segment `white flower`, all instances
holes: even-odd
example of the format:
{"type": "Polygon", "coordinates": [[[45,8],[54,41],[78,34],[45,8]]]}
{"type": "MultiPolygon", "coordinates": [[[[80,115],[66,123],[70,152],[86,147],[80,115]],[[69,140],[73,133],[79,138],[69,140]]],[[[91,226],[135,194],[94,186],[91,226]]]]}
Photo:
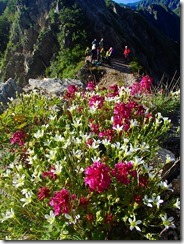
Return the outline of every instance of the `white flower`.
{"type": "Polygon", "coordinates": [[[63,166],[62,165],[60,162],[56,162],[56,164],[54,164],[54,168],[56,169],[53,169],[50,171],[57,175],[61,175],[60,174],[62,171],[63,166]]]}
{"type": "Polygon", "coordinates": [[[172,162],[176,161],[175,160],[175,158],[172,158],[168,153],[166,156],[166,164],[172,162]]]}
{"type": "Polygon", "coordinates": [[[153,203],[153,205],[156,205],[158,209],[160,206],[160,204],[164,202],[160,197],[161,196],[156,196],[156,193],[153,193],[152,197],[153,203]]]}
{"type": "Polygon", "coordinates": [[[140,145],[140,148],[139,149],[144,152],[147,151],[149,151],[149,147],[150,149],[149,145],[144,142],[140,145]]]}
{"type": "Polygon", "coordinates": [[[78,165],[79,166],[76,166],[75,172],[79,173],[83,173],[84,172],[84,168],[83,168],[78,165]]]}
{"type": "Polygon", "coordinates": [[[143,164],[144,166],[144,160],[142,160],[142,158],[137,157],[139,156],[135,156],[132,161],[133,161],[135,166],[137,166],[143,164]]]}
{"type": "Polygon", "coordinates": [[[141,232],[141,230],[139,226],[137,226],[143,222],[141,220],[137,220],[137,222],[134,214],[133,219],[133,220],[130,218],[128,218],[128,220],[130,224],[130,230],[133,230],[134,228],[139,231],[141,232]]]}
{"type": "Polygon", "coordinates": [[[138,121],[134,119],[131,119],[130,122],[130,128],[132,128],[138,126],[139,126],[138,121]]]}
{"type": "Polygon", "coordinates": [[[75,142],[75,144],[81,144],[82,140],[81,139],[77,137],[73,137],[73,139],[75,142]]]}
{"type": "Polygon", "coordinates": [[[138,150],[140,150],[138,148],[134,148],[130,142],[130,146],[126,146],[125,148],[124,157],[129,156],[138,150]]]}
{"type": "Polygon", "coordinates": [[[77,111],[76,110],[78,107],[77,106],[72,104],[68,109],[72,114],[73,111],[77,111]]]}
{"type": "Polygon", "coordinates": [[[89,112],[92,114],[96,113],[97,109],[97,107],[92,106],[91,108],[90,106],[89,112]]]}
{"type": "Polygon", "coordinates": [[[114,150],[114,148],[118,150],[122,149],[124,147],[122,146],[121,146],[120,142],[116,142],[112,144],[111,145],[111,146],[114,150]]]}
{"type": "Polygon", "coordinates": [[[109,141],[106,137],[105,139],[102,140],[102,144],[105,146],[111,145],[110,139],[109,141]]]}
{"type": "Polygon", "coordinates": [[[128,138],[124,138],[124,145],[125,145],[129,143],[129,139],[128,138]]]}
{"type": "Polygon", "coordinates": [[[76,119],[78,120],[74,120],[72,124],[75,128],[77,128],[81,126],[82,125],[81,120],[82,119],[76,119]]]}
{"type": "Polygon", "coordinates": [[[89,148],[91,148],[95,149],[99,147],[99,145],[101,142],[102,141],[93,139],[93,141],[91,145],[88,145],[89,148]]]}
{"type": "Polygon", "coordinates": [[[173,205],[174,208],[176,208],[180,209],[180,202],[179,198],[177,198],[175,203],[173,205]]]}
{"type": "Polygon", "coordinates": [[[44,141],[44,146],[48,146],[49,147],[52,141],[49,139],[48,139],[44,141]]]}
{"type": "Polygon", "coordinates": [[[153,201],[151,198],[150,200],[146,194],[143,199],[143,203],[147,206],[149,207],[153,207],[153,205],[151,204],[153,201]]]}
{"type": "Polygon", "coordinates": [[[52,225],[53,224],[55,220],[55,216],[53,211],[51,210],[49,215],[47,214],[43,216],[48,220],[46,221],[50,222],[48,223],[52,225]]]}
{"type": "Polygon", "coordinates": [[[119,96],[120,98],[124,96],[129,97],[131,90],[131,89],[127,87],[122,86],[120,87],[119,87],[118,91],[119,89],[119,96]]]}
{"type": "Polygon", "coordinates": [[[84,133],[80,131],[80,135],[84,141],[87,141],[91,136],[87,134],[82,134],[84,133]]]}
{"type": "Polygon", "coordinates": [[[62,136],[57,134],[54,136],[54,140],[58,142],[62,142],[66,139],[62,136]]]}
{"type": "Polygon", "coordinates": [[[169,187],[173,187],[172,186],[171,182],[170,184],[167,184],[168,181],[166,180],[164,181],[160,181],[162,182],[158,183],[158,187],[159,186],[163,189],[167,189],[173,191],[173,189],[169,187]]]}
{"type": "Polygon", "coordinates": [[[81,150],[77,150],[73,149],[72,151],[74,156],[78,159],[80,159],[82,157],[83,153],[81,150]]]}
{"type": "Polygon", "coordinates": [[[11,170],[7,169],[3,174],[2,172],[2,177],[10,177],[12,174],[11,170]]]}
{"type": "Polygon", "coordinates": [[[37,183],[41,181],[42,181],[42,176],[41,178],[42,174],[41,172],[34,171],[32,175],[31,176],[31,181],[37,183]]]}
{"type": "Polygon", "coordinates": [[[26,195],[25,194],[30,190],[27,189],[23,189],[21,190],[22,194],[26,195]]]}
{"type": "Polygon", "coordinates": [[[95,157],[91,158],[93,162],[96,162],[101,160],[100,157],[95,157]]]}
{"type": "Polygon", "coordinates": [[[113,129],[117,131],[117,133],[121,132],[123,129],[123,125],[121,126],[120,127],[118,123],[117,125],[112,127],[113,129]]]}
{"type": "Polygon", "coordinates": [[[55,160],[56,159],[57,149],[57,148],[54,149],[49,151],[49,154],[44,155],[49,159],[47,160],[55,160]]]}
{"type": "Polygon", "coordinates": [[[20,164],[21,165],[16,165],[16,167],[17,171],[21,171],[23,168],[24,167],[20,164]]]}
{"type": "Polygon", "coordinates": [[[57,118],[57,115],[52,116],[54,115],[50,115],[49,118],[52,122],[53,121],[57,118]]]}
{"type": "Polygon", "coordinates": [[[32,149],[28,148],[27,151],[30,156],[35,154],[34,149],[32,149]]]}
{"type": "Polygon", "coordinates": [[[28,159],[27,157],[28,164],[33,165],[35,161],[39,160],[38,159],[36,154],[33,156],[28,156],[28,159]]]}
{"type": "Polygon", "coordinates": [[[37,139],[42,138],[44,135],[44,130],[39,130],[35,133],[34,134],[33,136],[37,139]]]}
{"type": "Polygon", "coordinates": [[[22,205],[23,207],[30,203],[31,203],[32,199],[33,192],[31,191],[29,191],[24,194],[25,196],[25,198],[21,198],[20,201],[25,203],[22,205]]]}
{"type": "Polygon", "coordinates": [[[76,224],[78,219],[80,218],[80,215],[76,215],[74,219],[71,215],[67,214],[66,214],[64,215],[67,220],[68,220],[70,221],[66,222],[67,225],[74,224],[76,224]]]}
{"type": "Polygon", "coordinates": [[[174,218],[172,217],[167,218],[167,214],[165,213],[166,214],[161,216],[161,217],[163,224],[164,225],[166,229],[171,228],[175,228],[175,226],[173,222],[174,218]]]}
{"type": "Polygon", "coordinates": [[[17,174],[13,177],[13,181],[12,181],[14,186],[17,188],[24,185],[24,183],[25,175],[23,174],[24,175],[17,174]]]}
{"type": "Polygon", "coordinates": [[[0,218],[0,222],[3,222],[8,219],[13,218],[15,217],[14,210],[11,208],[9,211],[8,209],[4,215],[4,213],[0,214],[2,215],[2,218],[0,218]]]}
{"type": "Polygon", "coordinates": [[[62,147],[63,149],[67,149],[71,144],[71,140],[70,137],[67,141],[66,139],[65,142],[63,146],[62,147]]]}

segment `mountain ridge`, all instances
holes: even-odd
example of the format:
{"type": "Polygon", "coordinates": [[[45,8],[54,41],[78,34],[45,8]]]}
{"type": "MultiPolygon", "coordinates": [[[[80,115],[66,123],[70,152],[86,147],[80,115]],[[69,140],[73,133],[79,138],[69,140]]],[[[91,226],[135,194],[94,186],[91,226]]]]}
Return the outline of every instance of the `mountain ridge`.
{"type": "Polygon", "coordinates": [[[28,79],[46,75],[46,70],[53,64],[52,68],[61,65],[57,75],[62,75],[63,69],[69,67],[71,62],[76,61],[76,65],[80,60],[75,57],[77,51],[81,53],[81,57],[83,60],[82,53],[88,45],[90,45],[94,38],[99,39],[104,36],[104,44],[106,49],[113,45],[115,51],[114,53],[115,57],[123,57],[122,53],[124,46],[128,44],[132,51],[133,58],[137,58],[147,71],[149,75],[153,76],[155,80],[159,81],[164,76],[167,80],[171,78],[177,69],[179,75],[180,55],[179,45],[160,32],[157,28],[150,24],[146,18],[136,11],[122,7],[118,4],[113,3],[107,6],[104,0],[86,0],[85,2],[81,0],[62,1],[46,0],[35,0],[31,1],[27,0],[18,1],[15,9],[15,13],[18,17],[11,25],[11,29],[10,38],[5,51],[2,55],[1,66],[1,76],[5,79],[11,77],[19,80],[22,85],[27,83],[28,79]],[[64,68],[64,59],[67,59],[68,62],[64,68]],[[73,7],[76,3],[80,11],[73,7]],[[72,52],[74,56],[69,59],[72,52]],[[68,18],[67,12],[71,14],[68,18]]]}

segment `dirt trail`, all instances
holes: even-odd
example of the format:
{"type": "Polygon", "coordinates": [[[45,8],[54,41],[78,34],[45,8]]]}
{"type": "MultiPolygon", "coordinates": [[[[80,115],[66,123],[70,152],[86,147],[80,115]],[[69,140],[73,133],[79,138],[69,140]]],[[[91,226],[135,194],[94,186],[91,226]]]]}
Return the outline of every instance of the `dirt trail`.
{"type": "Polygon", "coordinates": [[[110,66],[106,64],[102,64],[101,66],[105,71],[105,73],[101,79],[98,85],[100,86],[109,87],[110,85],[117,84],[121,85],[128,86],[135,82],[136,82],[137,78],[132,73],[130,67],[130,65],[123,63],[123,60],[119,59],[112,59],[111,64],[111,66],[110,66]]]}

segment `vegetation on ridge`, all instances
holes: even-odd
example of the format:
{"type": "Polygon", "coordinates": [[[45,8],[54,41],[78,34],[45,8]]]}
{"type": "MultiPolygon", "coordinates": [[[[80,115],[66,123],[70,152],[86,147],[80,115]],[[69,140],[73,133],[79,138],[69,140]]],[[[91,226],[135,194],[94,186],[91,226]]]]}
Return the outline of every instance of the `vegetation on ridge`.
{"type": "MultiPolygon", "coordinates": [[[[101,89],[93,82],[88,83],[86,90],[80,90],[74,85],[69,86],[63,97],[47,97],[34,91],[29,94],[22,94],[15,100],[10,100],[8,107],[0,116],[0,139],[2,143],[0,147],[0,230],[0,239],[5,240],[159,240],[164,232],[171,228],[175,228],[175,217],[173,213],[175,209],[180,209],[180,199],[173,191],[173,186],[165,178],[164,167],[175,161],[167,154],[165,163],[158,156],[158,152],[172,123],[158,111],[161,106],[163,91],[153,92],[152,87],[152,79],[148,76],[144,76],[140,82],[135,83],[128,87],[113,85],[106,89],[101,89]]],[[[169,96],[168,102],[179,104],[180,91],[168,91],[165,95],[169,96]]],[[[171,108],[167,107],[169,113],[171,108]]]]}

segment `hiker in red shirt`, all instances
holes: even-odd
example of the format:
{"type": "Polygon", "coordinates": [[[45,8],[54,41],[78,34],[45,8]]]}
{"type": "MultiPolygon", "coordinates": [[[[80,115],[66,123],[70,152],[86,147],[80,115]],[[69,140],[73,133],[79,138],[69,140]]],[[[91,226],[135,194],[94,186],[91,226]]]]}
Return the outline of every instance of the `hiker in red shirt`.
{"type": "Polygon", "coordinates": [[[127,60],[131,51],[128,47],[129,46],[125,46],[124,52],[123,53],[125,61],[127,60]]]}

